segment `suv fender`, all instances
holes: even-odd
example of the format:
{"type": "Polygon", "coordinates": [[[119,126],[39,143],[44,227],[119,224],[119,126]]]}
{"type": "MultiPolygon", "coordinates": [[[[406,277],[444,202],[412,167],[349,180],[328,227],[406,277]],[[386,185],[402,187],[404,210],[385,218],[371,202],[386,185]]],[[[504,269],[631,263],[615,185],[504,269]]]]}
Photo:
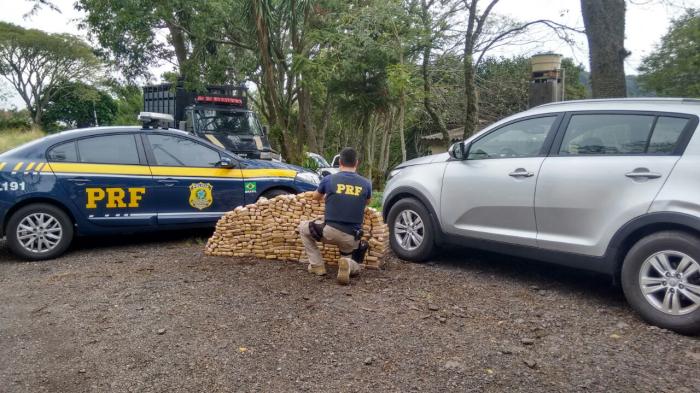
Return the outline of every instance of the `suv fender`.
{"type": "Polygon", "coordinates": [[[445,236],[442,230],[439,219],[434,207],[424,195],[418,190],[409,186],[401,186],[392,190],[389,195],[384,198],[385,202],[382,208],[382,214],[385,224],[390,210],[395,203],[404,198],[414,198],[421,202],[428,211],[432,225],[436,232],[435,235],[435,244],[439,245],[444,243],[445,236]]]}
{"type": "Polygon", "coordinates": [[[616,282],[617,282],[625,255],[637,241],[644,237],[653,233],[665,230],[677,230],[686,232],[700,236],[700,218],[688,214],[672,212],[653,212],[637,217],[631,220],[618,230],[612,238],[608,246],[606,253],[605,258],[611,266],[616,282]]]}

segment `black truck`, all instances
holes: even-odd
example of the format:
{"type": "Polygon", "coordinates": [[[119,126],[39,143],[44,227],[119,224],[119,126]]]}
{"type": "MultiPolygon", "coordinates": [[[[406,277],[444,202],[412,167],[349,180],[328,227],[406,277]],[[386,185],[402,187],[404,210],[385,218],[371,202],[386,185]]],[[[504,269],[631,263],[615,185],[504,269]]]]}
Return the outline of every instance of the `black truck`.
{"type": "Polygon", "coordinates": [[[280,160],[279,154],[272,149],[267,138],[267,129],[262,125],[254,112],[248,109],[248,92],[246,86],[220,85],[209,85],[203,93],[185,90],[181,84],[162,83],[164,84],[143,86],[144,111],[169,114],[174,117],[174,123],[168,126],[185,130],[243,157],[273,160],[280,160]]]}

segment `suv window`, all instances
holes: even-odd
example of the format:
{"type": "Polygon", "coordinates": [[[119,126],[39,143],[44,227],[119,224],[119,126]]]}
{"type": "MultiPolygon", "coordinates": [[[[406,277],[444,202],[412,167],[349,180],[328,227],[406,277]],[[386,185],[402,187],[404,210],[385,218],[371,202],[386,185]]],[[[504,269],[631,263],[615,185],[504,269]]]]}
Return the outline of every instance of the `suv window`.
{"type": "Polygon", "coordinates": [[[53,162],[77,162],[77,151],[75,141],[71,141],[69,142],[60,144],[52,148],[48,151],[47,156],[48,161],[53,162]]]}
{"type": "Polygon", "coordinates": [[[645,153],[646,146],[655,117],[651,115],[601,114],[585,114],[581,115],[573,115],[567,127],[559,153],[561,155],[605,155],[636,154],[645,153]]]}
{"type": "Polygon", "coordinates": [[[212,167],[215,167],[221,158],[219,152],[215,150],[195,142],[187,138],[183,138],[175,136],[155,134],[151,134],[147,136],[157,165],[162,166],[212,167]]]}
{"type": "Polygon", "coordinates": [[[628,114],[584,114],[572,116],[563,139],[559,155],[608,155],[660,153],[665,154],[672,154],[689,119],[663,116],[628,114]]]}
{"type": "Polygon", "coordinates": [[[77,140],[77,144],[79,156],[79,161],[83,163],[114,164],[139,165],[139,160],[135,136],[131,134],[118,134],[116,135],[109,135],[86,138],[77,140]]]}
{"type": "Polygon", "coordinates": [[[556,119],[556,116],[547,116],[520,121],[509,124],[488,134],[474,142],[469,148],[468,159],[487,159],[500,158],[531,157],[538,156],[540,153],[547,135],[556,119]]]}
{"type": "Polygon", "coordinates": [[[682,133],[689,121],[688,119],[682,118],[660,116],[657,121],[648,146],[647,153],[662,153],[669,154],[673,153],[682,133]]]}

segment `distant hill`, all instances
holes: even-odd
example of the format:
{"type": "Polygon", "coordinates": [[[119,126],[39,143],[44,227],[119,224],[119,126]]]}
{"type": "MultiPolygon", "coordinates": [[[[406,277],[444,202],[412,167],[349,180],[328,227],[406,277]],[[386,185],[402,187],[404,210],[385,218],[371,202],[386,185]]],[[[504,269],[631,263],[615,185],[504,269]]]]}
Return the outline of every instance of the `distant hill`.
{"type": "MultiPolygon", "coordinates": [[[[637,82],[637,75],[626,75],[626,79],[627,97],[650,97],[657,96],[653,92],[649,92],[645,91],[641,88],[637,82]]],[[[586,71],[582,71],[579,75],[579,80],[585,87],[587,95],[590,97],[592,93],[591,90],[590,77],[590,73],[586,71]]]]}

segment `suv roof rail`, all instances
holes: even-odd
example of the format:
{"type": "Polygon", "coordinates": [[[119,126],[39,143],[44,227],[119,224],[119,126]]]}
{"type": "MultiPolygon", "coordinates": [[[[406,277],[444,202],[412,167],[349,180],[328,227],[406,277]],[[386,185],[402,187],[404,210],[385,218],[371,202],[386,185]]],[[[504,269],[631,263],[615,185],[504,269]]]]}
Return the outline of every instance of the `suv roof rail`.
{"type": "Polygon", "coordinates": [[[700,99],[692,98],[677,98],[655,97],[637,97],[633,98],[618,98],[596,99],[588,99],[553,102],[540,105],[537,107],[542,107],[566,105],[582,103],[608,102],[609,103],[615,102],[624,103],[630,102],[651,103],[677,103],[700,104],[700,99]]]}

